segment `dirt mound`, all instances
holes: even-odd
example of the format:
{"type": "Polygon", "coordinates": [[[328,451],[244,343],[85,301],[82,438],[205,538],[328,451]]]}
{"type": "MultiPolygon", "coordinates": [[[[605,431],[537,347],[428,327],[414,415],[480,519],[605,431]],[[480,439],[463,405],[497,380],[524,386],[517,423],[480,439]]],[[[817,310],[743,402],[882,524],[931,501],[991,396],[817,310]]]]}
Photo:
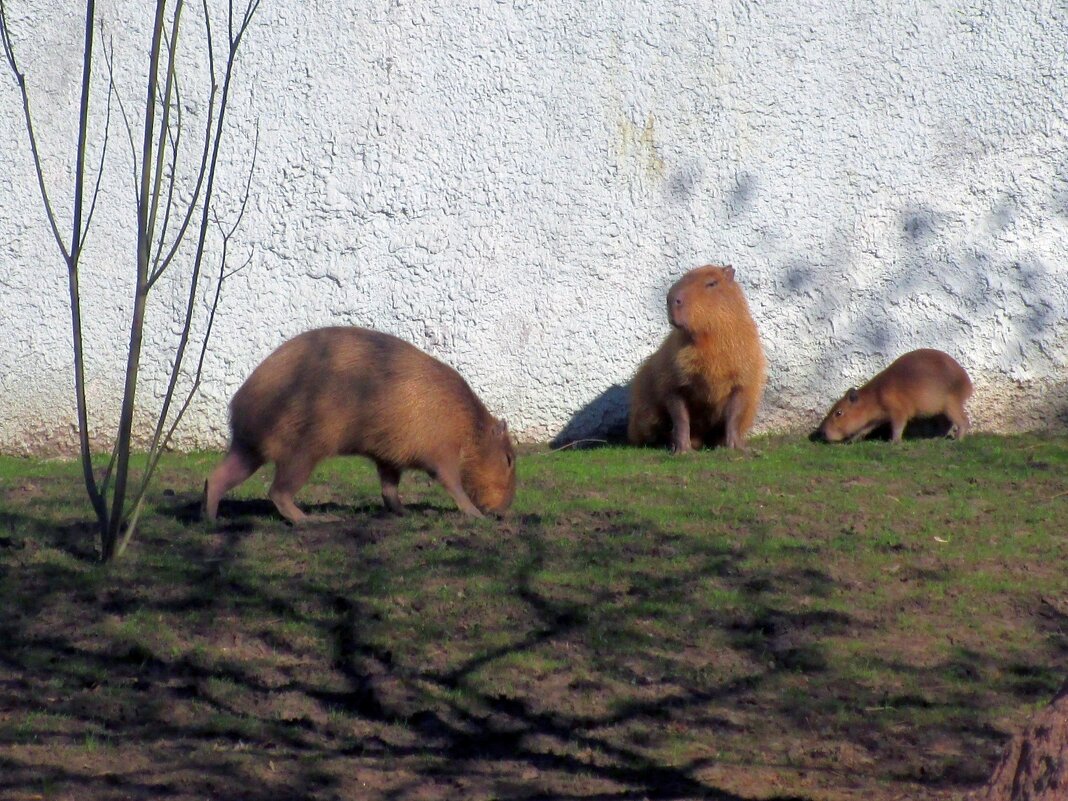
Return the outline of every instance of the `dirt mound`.
{"type": "Polygon", "coordinates": [[[966,801],[1063,801],[1068,798],[1068,681],[1061,688],[1049,706],[1034,717],[1020,734],[1014,737],[987,784],[967,797],[966,801]]]}

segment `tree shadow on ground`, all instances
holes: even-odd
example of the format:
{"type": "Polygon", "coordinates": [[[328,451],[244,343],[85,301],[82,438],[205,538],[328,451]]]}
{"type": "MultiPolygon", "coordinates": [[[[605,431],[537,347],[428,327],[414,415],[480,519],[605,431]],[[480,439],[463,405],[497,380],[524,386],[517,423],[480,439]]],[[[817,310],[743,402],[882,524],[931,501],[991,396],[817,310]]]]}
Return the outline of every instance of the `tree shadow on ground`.
{"type": "MultiPolygon", "coordinates": [[[[0,793],[61,792],[84,798],[444,798],[455,797],[739,800],[745,796],[708,777],[715,767],[794,770],[787,757],[770,750],[735,765],[703,750],[668,758],[670,736],[760,739],[767,730],[818,731],[894,757],[872,772],[882,782],[901,778],[943,788],[979,778],[974,761],[939,766],[910,758],[950,741],[991,749],[1002,738],[979,714],[960,714],[924,728],[901,729],[902,718],[865,713],[865,709],[983,708],[968,689],[970,675],[1013,668],[992,654],[967,653],[932,670],[959,683],[960,691],[947,697],[896,696],[888,689],[857,687],[835,672],[827,657],[827,638],[848,637],[865,625],[844,611],[787,607],[785,589],[813,599],[828,597],[836,582],[820,568],[776,573],[750,564],[745,547],[708,547],[624,513],[602,513],[571,528],[533,514],[493,527],[452,530],[459,515],[437,515],[415,534],[368,507],[327,506],[330,513],[345,512],[343,523],[305,528],[237,524],[244,515],[274,510],[252,501],[214,533],[176,524],[144,549],[155,555],[124,575],[74,562],[26,560],[2,575],[7,614],[0,621],[0,793]],[[478,574],[507,588],[491,600],[511,623],[483,640],[477,633],[499,614],[468,618],[484,600],[462,600],[437,613],[403,598],[405,571],[420,562],[379,547],[394,534],[413,537],[412,548],[448,558],[415,572],[418,581],[470,584],[478,574]],[[558,544],[577,538],[575,555],[594,562],[616,553],[608,578],[577,584],[552,579],[562,568],[558,544]],[[335,572],[306,569],[291,554],[265,563],[249,555],[263,537],[278,547],[291,538],[309,561],[322,554],[335,572]],[[408,643],[388,638],[436,614],[459,615],[445,639],[408,643]],[[704,601],[709,581],[740,600],[725,607],[704,601]],[[547,671],[508,673],[507,666],[539,663],[558,665],[547,671]],[[666,560],[664,573],[640,567],[644,559],[666,560]],[[724,662],[705,658],[717,642],[724,662]],[[800,676],[808,691],[791,690],[800,676]],[[46,739],[53,751],[33,748],[46,739]]],[[[1022,698],[1035,698],[1053,677],[1024,671],[1007,691],[1022,698]]],[[[806,793],[769,791],[761,798],[804,801],[806,793]]],[[[912,676],[918,668],[893,662],[895,673],[912,676]]],[[[167,508],[182,509],[196,501],[177,497],[167,508]]]]}

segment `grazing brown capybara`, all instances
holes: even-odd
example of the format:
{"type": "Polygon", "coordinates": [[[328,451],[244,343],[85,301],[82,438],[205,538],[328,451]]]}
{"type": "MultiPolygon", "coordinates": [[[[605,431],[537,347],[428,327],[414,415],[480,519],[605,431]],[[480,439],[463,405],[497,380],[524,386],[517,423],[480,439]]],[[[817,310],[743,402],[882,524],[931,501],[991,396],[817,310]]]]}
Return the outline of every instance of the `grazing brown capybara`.
{"type": "Polygon", "coordinates": [[[305,332],[284,343],[264,360],[237,391],[230,405],[232,437],[231,448],[205,484],[204,513],[214,522],[222,495],[248,478],[264,463],[275,462],[276,472],[269,496],[282,515],[295,524],[306,518],[292,500],[319,461],[335,455],[360,454],[376,462],[385,506],[396,514],[404,512],[397,488],[403,469],[421,469],[438,479],[464,513],[481,517],[483,512],[502,513],[509,507],[515,492],[515,454],[505,422],[494,419],[457,371],[394,336],[358,327],[329,327],[305,332]]]}
{"type": "Polygon", "coordinates": [[[669,443],[673,452],[680,453],[704,446],[723,444],[731,448],[744,448],[747,431],[752,427],[766,380],[766,361],[755,323],[732,266],[708,265],[691,270],[672,286],[667,295],[668,318],[673,329],[658,349],[640,367],[631,385],[628,439],[632,444],[647,445],[669,443]]]}
{"type": "Polygon", "coordinates": [[[962,366],[945,352],[932,349],[919,349],[904,354],[860,388],[851,388],[830,410],[815,433],[815,438],[830,442],[855,441],[866,436],[879,426],[890,422],[892,442],[899,442],[906,425],[910,419],[945,415],[952,423],[954,435],[958,438],[963,437],[971,427],[964,405],[973,392],[972,382],[962,366]]]}

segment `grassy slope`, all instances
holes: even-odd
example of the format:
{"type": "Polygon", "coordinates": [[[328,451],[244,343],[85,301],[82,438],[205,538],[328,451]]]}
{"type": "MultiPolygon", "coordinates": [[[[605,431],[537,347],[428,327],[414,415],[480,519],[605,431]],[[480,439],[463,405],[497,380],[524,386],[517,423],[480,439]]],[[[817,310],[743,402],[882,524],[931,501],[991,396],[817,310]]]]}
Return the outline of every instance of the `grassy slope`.
{"type": "Polygon", "coordinates": [[[650,449],[525,454],[514,513],[505,523],[466,521],[428,479],[408,477],[402,487],[413,513],[401,520],[380,514],[373,468],[358,459],[323,464],[300,500],[312,511],[339,518],[294,531],[271,514],[261,476],[237,490],[218,532],[188,522],[213,454],[169,458],[157,485],[156,508],[128,559],[106,569],[91,563],[76,464],[0,460],[0,797],[69,797],[418,798],[480,797],[943,798],[986,775],[1005,735],[1065,680],[1068,651],[1068,438],[977,436],[960,443],[921,441],[830,447],[783,439],[756,440],[753,456],[716,451],[679,459],[650,449]]]}

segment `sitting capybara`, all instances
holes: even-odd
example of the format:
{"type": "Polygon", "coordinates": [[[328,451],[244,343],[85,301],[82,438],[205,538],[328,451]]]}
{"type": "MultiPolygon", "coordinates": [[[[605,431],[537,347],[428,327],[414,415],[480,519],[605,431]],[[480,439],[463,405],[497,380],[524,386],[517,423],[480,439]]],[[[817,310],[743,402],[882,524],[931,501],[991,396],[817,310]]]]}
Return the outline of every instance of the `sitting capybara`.
{"type": "Polygon", "coordinates": [[[668,317],[673,330],[639,369],[631,385],[628,438],[632,444],[647,445],[668,443],[677,454],[704,446],[723,444],[731,448],[744,448],[746,434],[753,424],[766,380],[766,363],[758,332],[732,266],[707,266],[692,269],[670,288],[667,298],[668,317]]]}
{"type": "Polygon", "coordinates": [[[931,349],[919,349],[904,354],[860,388],[852,388],[833,406],[813,436],[828,442],[855,441],[866,436],[879,426],[889,422],[891,426],[891,440],[899,443],[906,425],[911,419],[946,415],[952,424],[956,438],[963,437],[971,427],[964,405],[974,390],[969,376],[957,361],[942,351],[931,349]]]}
{"type": "Polygon", "coordinates": [[[502,513],[509,507],[515,491],[515,454],[505,422],[494,419],[457,371],[394,336],[358,327],[333,327],[308,331],[289,340],[267,357],[239,389],[230,404],[232,440],[229,452],[205,484],[204,512],[214,522],[221,496],[253,474],[263,463],[274,462],[277,468],[269,496],[282,515],[295,524],[306,518],[292,500],[319,461],[331,456],[353,454],[367,456],[377,464],[385,507],[396,513],[404,512],[397,488],[403,469],[421,469],[438,479],[464,513],[479,517],[484,512],[502,513]]]}

